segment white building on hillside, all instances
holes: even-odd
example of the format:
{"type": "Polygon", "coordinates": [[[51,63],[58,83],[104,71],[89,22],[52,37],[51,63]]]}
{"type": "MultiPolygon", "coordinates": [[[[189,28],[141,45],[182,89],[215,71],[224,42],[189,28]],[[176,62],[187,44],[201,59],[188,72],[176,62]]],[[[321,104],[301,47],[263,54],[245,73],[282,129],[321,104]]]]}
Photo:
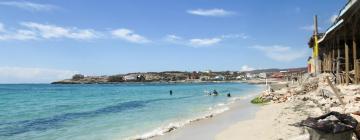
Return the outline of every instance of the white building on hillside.
{"type": "Polygon", "coordinates": [[[221,75],[217,75],[219,76],[216,76],[212,79],[215,80],[220,81],[224,81],[225,79],[225,77],[221,75]]]}

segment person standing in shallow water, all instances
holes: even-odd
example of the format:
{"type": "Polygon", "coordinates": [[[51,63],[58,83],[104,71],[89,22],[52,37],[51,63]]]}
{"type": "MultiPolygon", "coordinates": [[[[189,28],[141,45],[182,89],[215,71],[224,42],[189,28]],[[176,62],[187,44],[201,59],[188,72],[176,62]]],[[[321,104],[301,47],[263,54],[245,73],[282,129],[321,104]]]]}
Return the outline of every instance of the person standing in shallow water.
{"type": "Polygon", "coordinates": [[[215,90],[214,89],[212,94],[215,96],[219,95],[217,94],[219,93],[215,90]]]}
{"type": "Polygon", "coordinates": [[[169,93],[171,96],[173,94],[172,90],[170,90],[169,93]]]}

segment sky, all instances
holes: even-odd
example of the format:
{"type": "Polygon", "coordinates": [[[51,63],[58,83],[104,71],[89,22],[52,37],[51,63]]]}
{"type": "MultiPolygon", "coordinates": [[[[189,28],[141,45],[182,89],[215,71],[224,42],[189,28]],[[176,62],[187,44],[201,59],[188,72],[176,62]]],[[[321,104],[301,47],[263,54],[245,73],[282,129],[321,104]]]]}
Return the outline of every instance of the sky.
{"type": "Polygon", "coordinates": [[[90,0],[53,0],[13,1],[0,0],[0,83],[45,83],[70,77],[78,72],[87,75],[108,75],[132,72],[167,71],[173,70],[184,71],[202,71],[206,70],[221,71],[225,70],[240,71],[268,68],[284,68],[305,67],[307,58],[311,55],[311,51],[308,47],[307,43],[313,31],[313,16],[318,14],[320,31],[325,31],[332,23],[342,7],[346,4],[347,0],[220,0],[90,0]]]}

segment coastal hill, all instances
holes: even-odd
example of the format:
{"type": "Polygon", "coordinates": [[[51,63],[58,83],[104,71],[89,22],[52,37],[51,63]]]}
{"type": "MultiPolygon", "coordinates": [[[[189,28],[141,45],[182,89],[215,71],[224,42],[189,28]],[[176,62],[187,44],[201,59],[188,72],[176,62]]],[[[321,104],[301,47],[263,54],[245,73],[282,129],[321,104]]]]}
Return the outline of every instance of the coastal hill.
{"type": "Polygon", "coordinates": [[[104,75],[105,76],[85,76],[81,74],[75,74],[72,78],[54,82],[51,84],[109,84],[113,83],[134,82],[190,82],[213,81],[222,81],[243,80],[247,80],[253,78],[265,78],[275,73],[284,72],[293,72],[306,71],[306,68],[291,68],[289,69],[267,69],[248,71],[241,71],[243,72],[235,71],[222,71],[218,72],[208,71],[189,72],[175,71],[153,72],[140,73],[136,73],[120,74],[108,76],[104,75]]]}

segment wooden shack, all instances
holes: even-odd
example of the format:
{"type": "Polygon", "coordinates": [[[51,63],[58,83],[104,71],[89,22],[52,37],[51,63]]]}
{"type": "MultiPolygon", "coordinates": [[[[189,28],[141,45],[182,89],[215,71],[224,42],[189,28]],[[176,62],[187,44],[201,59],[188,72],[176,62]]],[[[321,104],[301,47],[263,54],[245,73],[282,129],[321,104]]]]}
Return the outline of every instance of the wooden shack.
{"type": "Polygon", "coordinates": [[[315,67],[318,68],[319,73],[329,73],[333,74],[336,79],[336,83],[347,84],[351,83],[358,84],[360,79],[360,58],[359,60],[360,51],[357,47],[359,44],[360,36],[360,32],[359,28],[360,24],[359,20],[360,18],[360,4],[359,0],[349,0],[347,4],[340,11],[337,18],[331,27],[328,28],[325,33],[317,33],[316,29],[314,33],[310,40],[309,45],[313,50],[313,59],[317,56],[319,61],[316,63],[315,67]]]}

